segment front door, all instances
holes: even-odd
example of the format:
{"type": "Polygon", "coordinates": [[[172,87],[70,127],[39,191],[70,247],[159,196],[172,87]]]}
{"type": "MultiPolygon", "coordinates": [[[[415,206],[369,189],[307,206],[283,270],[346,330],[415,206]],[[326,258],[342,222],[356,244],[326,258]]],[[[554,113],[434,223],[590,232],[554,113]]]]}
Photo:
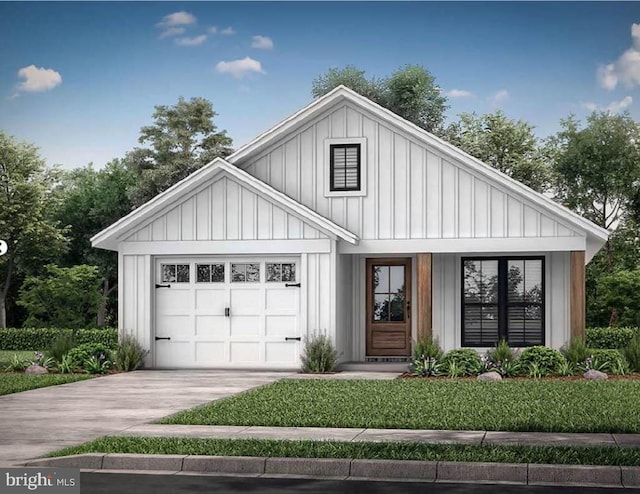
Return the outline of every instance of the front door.
{"type": "Polygon", "coordinates": [[[366,297],[366,356],[409,356],[411,352],[411,324],[410,319],[411,305],[411,258],[381,258],[377,259],[367,259],[366,268],[366,282],[367,286],[366,297]]]}

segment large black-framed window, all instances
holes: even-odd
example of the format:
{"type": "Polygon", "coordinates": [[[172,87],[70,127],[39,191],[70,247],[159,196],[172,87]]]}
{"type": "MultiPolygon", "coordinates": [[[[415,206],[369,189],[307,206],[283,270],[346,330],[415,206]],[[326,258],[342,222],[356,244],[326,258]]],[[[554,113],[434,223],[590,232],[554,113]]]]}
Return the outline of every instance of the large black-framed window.
{"type": "Polygon", "coordinates": [[[361,191],[361,144],[332,144],[330,147],[330,191],[361,191]]]}
{"type": "Polygon", "coordinates": [[[506,256],[504,257],[470,257],[462,259],[462,345],[472,347],[484,347],[493,346],[503,338],[512,346],[521,346],[544,345],[545,321],[545,271],[544,256],[506,256]]]}

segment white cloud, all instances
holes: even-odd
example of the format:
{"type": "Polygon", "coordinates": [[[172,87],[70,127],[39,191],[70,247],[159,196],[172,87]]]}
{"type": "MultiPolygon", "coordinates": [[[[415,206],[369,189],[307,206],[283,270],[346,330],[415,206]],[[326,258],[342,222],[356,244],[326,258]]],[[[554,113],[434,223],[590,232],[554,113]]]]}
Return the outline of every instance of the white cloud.
{"type": "Polygon", "coordinates": [[[252,41],[251,47],[258,49],[273,49],[274,45],[272,39],[268,37],[260,35],[255,35],[257,36],[253,36],[252,41]]]}
{"type": "Polygon", "coordinates": [[[495,107],[499,106],[507,101],[510,97],[509,92],[505,89],[501,89],[488,98],[490,104],[495,107]]]}
{"type": "Polygon", "coordinates": [[[217,26],[211,26],[208,30],[208,32],[212,34],[216,34],[218,31],[218,30],[217,26]]]}
{"type": "Polygon", "coordinates": [[[184,11],[180,11],[167,15],[155,26],[160,27],[165,27],[180,26],[192,24],[197,21],[196,17],[189,13],[184,11]]]}
{"type": "Polygon", "coordinates": [[[636,86],[640,86],[640,24],[633,23],[631,27],[632,42],[632,46],[627,50],[614,62],[600,66],[597,71],[597,77],[598,81],[602,87],[608,90],[613,90],[620,83],[629,88],[636,86]]]}
{"type": "Polygon", "coordinates": [[[453,98],[461,98],[474,97],[474,94],[469,91],[465,90],[457,89],[452,89],[444,94],[447,96],[453,98]]]}
{"type": "Polygon", "coordinates": [[[604,111],[611,113],[617,113],[625,111],[633,102],[633,98],[631,96],[627,96],[622,99],[618,101],[613,101],[606,106],[602,107],[593,102],[582,103],[582,106],[591,111],[599,110],[604,111]]]}
{"type": "Polygon", "coordinates": [[[226,28],[221,30],[220,33],[222,35],[232,35],[236,34],[236,31],[230,26],[226,28]]]}
{"type": "Polygon", "coordinates": [[[200,45],[206,41],[207,37],[206,35],[200,35],[192,38],[186,37],[175,39],[175,43],[180,46],[196,46],[200,45]]]}
{"type": "Polygon", "coordinates": [[[17,85],[16,90],[19,92],[42,92],[50,90],[61,84],[62,80],[60,73],[52,69],[46,69],[42,67],[38,68],[34,65],[32,65],[19,69],[17,77],[25,79],[17,85]]]}
{"type": "Polygon", "coordinates": [[[217,64],[216,67],[217,72],[231,74],[236,79],[240,79],[251,73],[259,73],[263,74],[267,73],[264,71],[260,62],[247,56],[246,58],[230,61],[222,61],[217,64]]]}
{"type": "Polygon", "coordinates": [[[162,39],[168,37],[174,36],[185,33],[185,28],[183,27],[171,27],[166,29],[160,34],[159,38],[162,39]]]}

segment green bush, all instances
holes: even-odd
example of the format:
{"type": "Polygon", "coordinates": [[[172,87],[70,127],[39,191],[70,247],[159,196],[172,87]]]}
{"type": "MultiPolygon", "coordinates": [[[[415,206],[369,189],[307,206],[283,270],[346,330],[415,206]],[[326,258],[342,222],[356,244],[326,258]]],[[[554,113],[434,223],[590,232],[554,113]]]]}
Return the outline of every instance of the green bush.
{"type": "Polygon", "coordinates": [[[584,362],[589,355],[589,350],[585,342],[581,337],[575,337],[570,340],[569,344],[562,347],[561,352],[569,363],[576,365],[584,362]]]}
{"type": "MultiPolygon", "coordinates": [[[[446,353],[442,359],[443,371],[451,375],[451,368],[456,369],[458,374],[469,376],[477,374],[480,362],[480,357],[476,351],[470,348],[465,348],[461,349],[454,349],[446,353]]],[[[457,377],[455,374],[450,377],[457,377]]]]}
{"type": "Polygon", "coordinates": [[[591,357],[591,367],[606,373],[617,374],[625,374],[624,370],[628,369],[628,365],[622,353],[615,349],[589,349],[588,353],[588,357],[591,357]]]}
{"type": "Polygon", "coordinates": [[[144,365],[144,360],[149,351],[143,349],[136,339],[129,335],[127,335],[122,339],[113,353],[114,362],[118,370],[127,371],[132,371],[140,368],[144,365]]]}
{"type": "Polygon", "coordinates": [[[640,372],[640,332],[636,332],[636,333],[624,349],[623,353],[627,361],[632,372],[640,372]]]}
{"type": "Polygon", "coordinates": [[[539,377],[557,373],[565,360],[562,354],[557,350],[542,346],[533,346],[525,349],[522,353],[518,361],[522,371],[529,374],[533,377],[539,377]]]}
{"type": "Polygon", "coordinates": [[[416,342],[414,342],[413,355],[414,359],[423,358],[432,358],[438,361],[442,359],[444,353],[439,344],[437,339],[430,337],[425,338],[421,338],[416,342]]]}
{"type": "Polygon", "coordinates": [[[74,335],[76,344],[91,343],[100,343],[114,349],[118,342],[118,332],[116,328],[92,329],[81,329],[77,330],[54,328],[7,328],[5,329],[0,329],[0,350],[41,350],[49,348],[53,341],[61,334],[74,335]]]}
{"type": "Polygon", "coordinates": [[[67,356],[73,369],[77,368],[85,370],[85,364],[93,357],[101,362],[109,360],[110,350],[107,346],[100,343],[85,343],[75,347],[68,352],[67,356]]]}
{"type": "Polygon", "coordinates": [[[494,363],[514,362],[517,360],[518,356],[514,350],[510,347],[506,340],[502,339],[495,347],[488,350],[487,353],[487,357],[494,363]]]}
{"type": "Polygon", "coordinates": [[[49,346],[47,351],[47,355],[52,358],[57,362],[61,362],[63,358],[70,350],[76,346],[75,338],[73,334],[63,333],[59,333],[54,339],[49,346]]]}
{"type": "Polygon", "coordinates": [[[337,362],[337,352],[330,337],[322,333],[315,333],[306,339],[302,357],[301,356],[303,372],[318,373],[329,373],[334,370],[337,362]]]}
{"type": "Polygon", "coordinates": [[[590,348],[616,349],[626,347],[629,343],[633,336],[639,332],[640,328],[620,327],[613,328],[603,327],[597,328],[586,328],[586,345],[590,348]]]}

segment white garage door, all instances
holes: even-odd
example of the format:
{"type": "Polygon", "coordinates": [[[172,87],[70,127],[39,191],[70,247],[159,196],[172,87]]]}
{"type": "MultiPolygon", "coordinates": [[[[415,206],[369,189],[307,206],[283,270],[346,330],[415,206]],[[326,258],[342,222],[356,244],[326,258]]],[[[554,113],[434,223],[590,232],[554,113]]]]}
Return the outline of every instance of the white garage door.
{"type": "Polygon", "coordinates": [[[300,351],[299,313],[300,309],[299,258],[209,258],[187,259],[157,259],[156,265],[155,312],[155,367],[173,368],[234,366],[252,368],[268,367],[281,368],[298,366],[300,351]]]}

